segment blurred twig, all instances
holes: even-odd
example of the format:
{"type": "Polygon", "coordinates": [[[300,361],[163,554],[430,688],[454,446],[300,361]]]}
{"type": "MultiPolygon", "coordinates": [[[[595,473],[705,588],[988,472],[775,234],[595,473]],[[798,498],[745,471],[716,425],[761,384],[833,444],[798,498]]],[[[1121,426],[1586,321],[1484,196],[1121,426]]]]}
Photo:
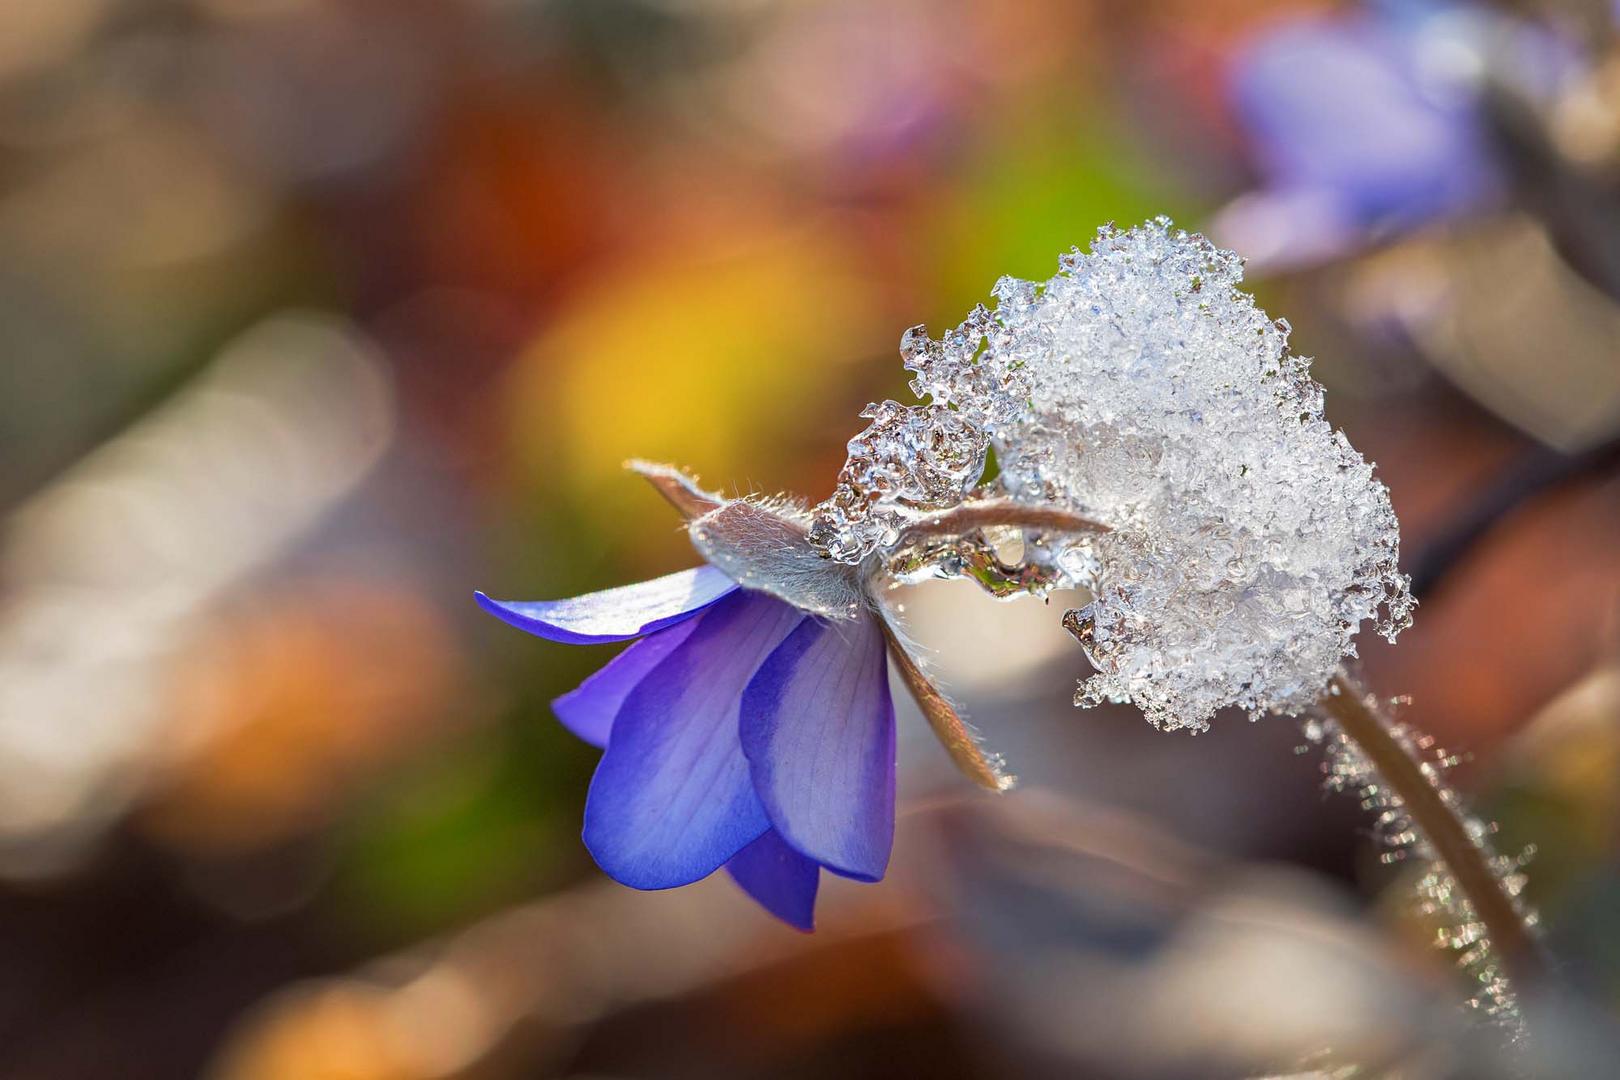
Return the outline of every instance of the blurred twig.
{"type": "Polygon", "coordinates": [[[1539,446],[1510,464],[1483,492],[1416,556],[1411,573],[1413,594],[1421,599],[1429,596],[1495,527],[1527,503],[1571,483],[1598,476],[1620,464],[1620,436],[1572,456],[1539,446]]]}

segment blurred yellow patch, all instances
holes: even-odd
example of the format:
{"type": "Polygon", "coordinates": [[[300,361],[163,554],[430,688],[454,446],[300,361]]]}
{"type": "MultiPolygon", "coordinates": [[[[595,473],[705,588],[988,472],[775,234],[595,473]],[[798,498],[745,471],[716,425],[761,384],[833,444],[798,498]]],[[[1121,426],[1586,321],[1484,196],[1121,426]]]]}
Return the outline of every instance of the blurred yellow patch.
{"type": "Polygon", "coordinates": [[[1611,665],[1595,670],[1546,706],[1515,739],[1508,772],[1515,787],[1533,794],[1547,807],[1557,809],[1562,829],[1541,842],[1580,849],[1585,858],[1601,858],[1612,852],[1620,829],[1620,722],[1620,667],[1611,665]]]}
{"type": "MultiPolygon", "coordinates": [[[[686,250],[636,258],[566,310],[531,348],[518,369],[511,419],[521,460],[531,473],[561,485],[599,522],[621,524],[629,508],[651,509],[642,485],[622,472],[624,459],[636,456],[681,463],[696,468],[707,484],[726,491],[791,482],[797,450],[813,440],[843,442],[828,426],[851,434],[862,425],[855,415],[833,415],[862,393],[849,382],[866,378],[850,368],[862,355],[874,359],[874,304],[852,251],[825,225],[725,244],[726,250],[686,250]]],[[[891,346],[868,378],[875,394],[894,359],[891,346]]]]}
{"type": "Polygon", "coordinates": [[[259,1009],[259,1023],[240,1040],[233,1042],[209,1074],[217,1080],[420,1080],[442,1074],[417,1065],[399,1052],[390,1037],[386,990],[353,982],[318,988],[299,988],[288,992],[259,1009]]]}

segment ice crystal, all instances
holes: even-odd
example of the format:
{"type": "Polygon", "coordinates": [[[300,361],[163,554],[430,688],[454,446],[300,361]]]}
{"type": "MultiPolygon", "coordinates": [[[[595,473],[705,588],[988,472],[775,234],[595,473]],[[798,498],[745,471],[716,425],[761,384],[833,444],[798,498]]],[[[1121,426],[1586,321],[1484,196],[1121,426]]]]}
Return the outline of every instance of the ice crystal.
{"type": "Polygon", "coordinates": [[[915,327],[901,342],[914,391],[930,406],[877,406],[872,427],[855,440],[835,497],[817,508],[812,540],[828,556],[851,563],[897,541],[913,508],[962,499],[972,486],[982,438],[997,454],[1000,493],[1024,503],[1061,505],[1105,523],[1111,531],[1093,536],[1026,537],[1028,556],[1058,568],[1067,584],[1089,588],[1095,599],[1065,619],[1098,672],[1082,684],[1077,704],[1128,699],[1159,727],[1202,729],[1223,706],[1297,713],[1309,706],[1345,657],[1362,622],[1371,619],[1391,638],[1409,623],[1412,600],[1397,566],[1398,526],[1386,490],[1348,440],[1322,418],[1322,389],[1309,375],[1309,362],[1288,352],[1288,324],[1272,320],[1241,290],[1242,260],[1159,219],[1126,232],[1104,227],[1089,252],[1063,256],[1058,274],[1042,284],[1005,278],[994,288],[995,310],[979,307],[937,342],[915,327]]]}
{"type": "Polygon", "coordinates": [[[833,495],[818,507],[810,532],[811,543],[837,561],[855,563],[877,548],[895,544],[907,522],[918,512],[954,506],[975,486],[984,472],[989,442],[984,429],[944,405],[909,406],[889,401],[869,405],[860,415],[873,423],[847,443],[848,457],[833,495]]]}

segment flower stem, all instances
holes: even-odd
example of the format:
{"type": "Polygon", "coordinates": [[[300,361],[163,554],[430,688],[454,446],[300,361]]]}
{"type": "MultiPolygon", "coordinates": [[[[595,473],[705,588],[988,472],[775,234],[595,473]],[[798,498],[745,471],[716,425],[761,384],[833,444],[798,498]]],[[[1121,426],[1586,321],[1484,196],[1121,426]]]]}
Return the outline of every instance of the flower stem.
{"type": "Polygon", "coordinates": [[[1343,671],[1334,677],[1318,703],[1360,750],[1400,800],[1413,827],[1420,831],[1449,873],[1478,922],[1482,924],[1508,977],[1521,986],[1531,984],[1543,974],[1538,947],[1528,932],[1524,916],[1489,861],[1489,854],[1470,832],[1456,806],[1392,730],[1383,715],[1369,703],[1367,694],[1343,671]]]}

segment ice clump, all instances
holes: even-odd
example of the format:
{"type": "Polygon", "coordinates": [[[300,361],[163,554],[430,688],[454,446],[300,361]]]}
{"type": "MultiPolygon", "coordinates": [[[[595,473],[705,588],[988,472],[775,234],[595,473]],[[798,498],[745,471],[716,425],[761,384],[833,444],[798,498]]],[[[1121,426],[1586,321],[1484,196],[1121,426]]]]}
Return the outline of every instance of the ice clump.
{"type": "Polygon", "coordinates": [[[1093,602],[1064,616],[1098,673],[1081,683],[1077,704],[1131,700],[1159,727],[1201,730],[1222,706],[1297,714],[1312,703],[1345,657],[1356,654],[1352,636],[1371,618],[1390,639],[1410,622],[1409,582],[1397,569],[1398,527],[1386,490],[1369,465],[1322,417],[1322,388],[1309,376],[1309,361],[1288,353],[1288,324],[1272,320],[1241,290],[1242,259],[1160,219],[1130,230],[1102,229],[1090,252],[1062,256],[1059,273],[1044,284],[1005,278],[995,287],[996,310],[981,307],[936,343],[918,328],[907,332],[901,346],[918,397],[929,397],[902,438],[886,439],[881,416],[852,455],[835,498],[817,508],[813,541],[829,556],[852,563],[895,541],[919,487],[933,506],[969,493],[972,467],[949,470],[957,489],[910,482],[939,428],[945,442],[973,446],[972,431],[983,432],[999,463],[998,493],[1029,504],[1059,504],[1106,523],[1112,531],[1090,537],[1041,538],[1029,548],[1064,571],[1066,582],[1092,590],[1093,602]]]}
{"type": "Polygon", "coordinates": [[[985,469],[989,440],[984,428],[943,404],[909,406],[887,401],[868,405],[860,415],[873,423],[847,443],[848,456],[832,497],[819,505],[808,536],[813,546],[838,562],[857,563],[872,551],[896,543],[904,526],[919,512],[956,506],[979,481],[985,469]]]}

